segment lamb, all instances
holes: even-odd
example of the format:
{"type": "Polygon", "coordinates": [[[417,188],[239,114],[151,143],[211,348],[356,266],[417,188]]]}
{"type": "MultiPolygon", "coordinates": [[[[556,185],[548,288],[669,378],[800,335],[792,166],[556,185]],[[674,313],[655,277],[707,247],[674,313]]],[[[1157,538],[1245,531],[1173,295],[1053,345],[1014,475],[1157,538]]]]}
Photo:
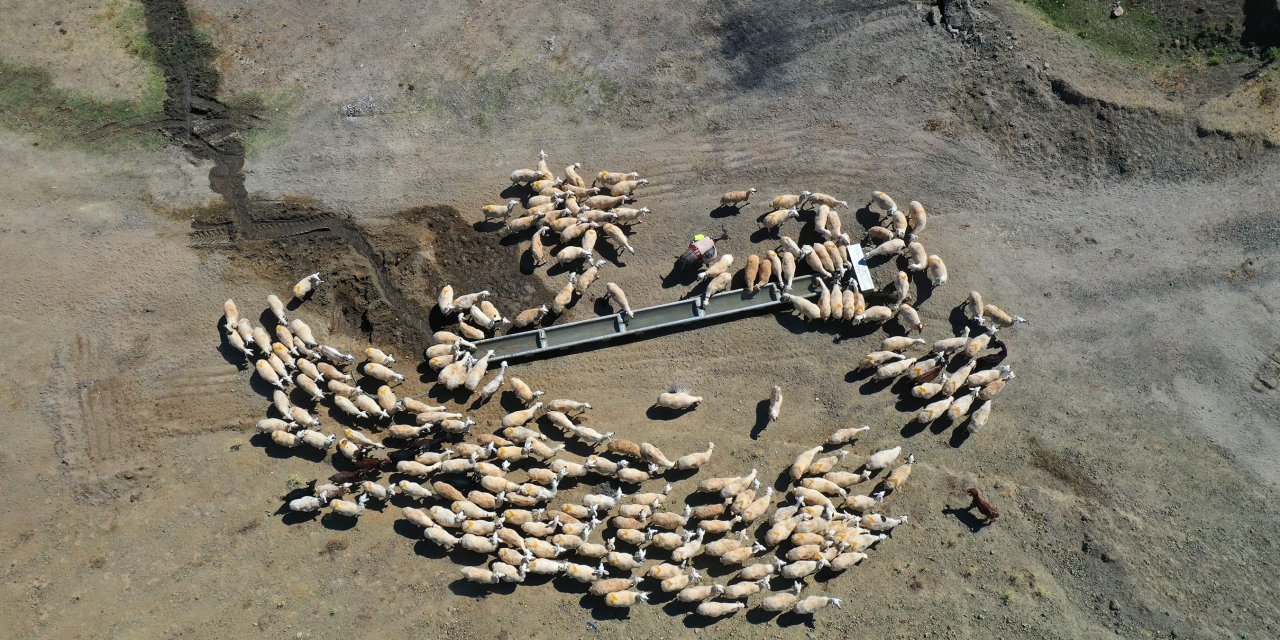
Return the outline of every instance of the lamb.
{"type": "Polygon", "coordinates": [[[384,365],[379,364],[375,362],[368,362],[363,367],[363,372],[371,377],[386,383],[401,382],[405,379],[404,375],[397,373],[384,365]]]}
{"type": "Polygon", "coordinates": [[[671,391],[660,393],[654,405],[663,408],[678,410],[682,410],[696,407],[703,399],[703,397],[691,395],[685,390],[676,388],[671,391]]]}
{"type": "Polygon", "coordinates": [[[778,209],[797,208],[803,204],[812,194],[807,191],[802,191],[800,195],[788,194],[776,196],[771,202],[772,209],[778,209]]]}
{"type": "Polygon", "coordinates": [[[512,172],[510,177],[512,185],[521,184],[530,184],[534,182],[548,177],[548,174],[540,170],[519,169],[512,172]]]}
{"type": "Polygon", "coordinates": [[[279,322],[281,324],[287,324],[288,320],[285,314],[285,306],[276,294],[269,294],[267,297],[268,306],[279,322]]]}
{"type": "Polygon", "coordinates": [[[894,238],[883,243],[868,251],[864,255],[865,259],[869,261],[873,258],[885,256],[892,256],[897,254],[905,248],[906,244],[904,241],[898,238],[894,238]]]}
{"type": "Polygon", "coordinates": [[[1019,316],[1012,316],[1000,308],[993,305],[988,304],[983,307],[980,317],[990,322],[1005,328],[1011,327],[1017,324],[1026,323],[1026,319],[1019,316]]]}
{"type": "Polygon", "coordinates": [[[606,288],[607,294],[614,305],[620,308],[627,318],[634,318],[634,313],[630,306],[625,293],[618,285],[612,282],[606,282],[606,288]]]}
{"type": "Polygon", "coordinates": [[[733,274],[729,273],[722,273],[711,280],[706,287],[702,300],[702,304],[705,305],[713,295],[727,290],[731,286],[733,274]]]}
{"type": "Polygon", "coordinates": [[[715,447],[714,442],[709,442],[708,447],[705,451],[691,453],[681,457],[676,460],[676,468],[680,470],[695,470],[700,468],[706,464],[709,460],[715,447]]]}
{"type": "Polygon", "coordinates": [[[944,286],[948,279],[948,275],[946,265],[938,255],[929,255],[927,259],[927,274],[934,286],[939,287],[944,286]]]}
{"type": "Polygon", "coordinates": [[[309,275],[300,280],[292,287],[293,297],[299,300],[304,300],[313,290],[316,285],[323,283],[318,272],[309,275]]]}
{"type": "Polygon", "coordinates": [[[487,204],[482,207],[482,212],[485,220],[498,219],[505,219],[509,217],[515,206],[519,204],[519,200],[511,199],[500,205],[492,204],[487,204]]]}
{"type": "Polygon", "coordinates": [[[798,219],[799,215],[798,210],[793,207],[788,209],[778,209],[768,212],[762,217],[760,222],[761,228],[775,230],[788,220],[793,219],[798,219]]]}
{"type": "Polygon", "coordinates": [[[836,598],[821,596],[810,596],[795,603],[793,607],[794,612],[801,615],[810,615],[823,608],[830,606],[840,608],[842,600],[836,598]]]}
{"type": "Polygon", "coordinates": [[[628,180],[620,181],[610,186],[610,194],[613,196],[631,196],[637,188],[649,184],[648,179],[641,179],[637,180],[628,180]]]}
{"type": "Polygon", "coordinates": [[[728,192],[721,196],[720,203],[721,207],[734,206],[740,208],[747,204],[750,196],[757,192],[757,188],[750,188],[744,191],[736,191],[728,192]]]}

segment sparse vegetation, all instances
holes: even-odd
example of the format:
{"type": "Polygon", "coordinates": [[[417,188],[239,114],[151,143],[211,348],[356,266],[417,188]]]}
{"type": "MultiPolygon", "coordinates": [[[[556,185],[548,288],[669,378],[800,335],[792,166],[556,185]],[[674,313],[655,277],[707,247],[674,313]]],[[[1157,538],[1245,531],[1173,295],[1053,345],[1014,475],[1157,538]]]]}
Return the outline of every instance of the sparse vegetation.
{"type": "Polygon", "coordinates": [[[109,150],[131,142],[157,146],[162,142],[159,135],[130,131],[129,124],[153,116],[156,112],[146,110],[142,104],[132,101],[102,101],[68,92],[56,86],[49,72],[36,68],[19,66],[0,60],[0,127],[37,136],[41,141],[54,146],[69,144],[84,148],[109,150]]]}

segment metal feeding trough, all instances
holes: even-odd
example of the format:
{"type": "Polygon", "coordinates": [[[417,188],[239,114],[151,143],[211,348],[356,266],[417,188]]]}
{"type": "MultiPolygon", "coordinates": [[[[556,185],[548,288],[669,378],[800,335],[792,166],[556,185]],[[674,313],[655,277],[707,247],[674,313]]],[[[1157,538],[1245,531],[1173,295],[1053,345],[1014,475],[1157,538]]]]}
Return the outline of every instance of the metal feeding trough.
{"type": "MultiPolygon", "coordinates": [[[[594,343],[616,341],[679,326],[693,327],[700,323],[785,306],[776,283],[770,283],[752,293],[744,289],[729,290],[713,296],[704,303],[697,297],[633,310],[635,317],[627,318],[621,313],[495,337],[475,342],[477,353],[493,352],[493,361],[539,357],[594,343]]],[[[860,247],[856,245],[848,245],[848,252],[859,288],[864,291],[875,287],[860,247]]],[[[819,293],[816,274],[796,277],[793,284],[793,295],[810,299],[817,297],[819,293]]]]}

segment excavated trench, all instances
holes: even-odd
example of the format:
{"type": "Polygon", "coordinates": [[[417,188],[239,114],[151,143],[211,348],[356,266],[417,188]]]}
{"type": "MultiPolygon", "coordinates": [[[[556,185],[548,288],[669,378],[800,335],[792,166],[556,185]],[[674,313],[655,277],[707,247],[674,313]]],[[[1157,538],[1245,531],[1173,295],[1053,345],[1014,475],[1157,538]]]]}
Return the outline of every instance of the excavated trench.
{"type": "Polygon", "coordinates": [[[221,197],[223,204],[194,211],[190,241],[194,247],[226,251],[235,261],[266,278],[290,284],[304,273],[323,272],[333,303],[332,330],[413,352],[422,348],[433,329],[431,319],[434,292],[446,281],[460,291],[487,288],[512,311],[538,305],[552,297],[545,287],[526,278],[499,278],[504,284],[495,287],[488,281],[496,266],[510,265],[513,273],[520,260],[519,247],[500,244],[465,222],[451,206],[420,207],[396,213],[391,223],[374,231],[360,226],[348,215],[326,209],[321,203],[305,198],[267,199],[250,196],[245,185],[243,135],[261,120],[252,109],[227,105],[218,99],[221,78],[212,65],[218,50],[197,36],[186,5],[180,0],[144,0],[147,32],[166,78],[164,132],[196,159],[214,163],[209,173],[210,189],[221,197]]]}

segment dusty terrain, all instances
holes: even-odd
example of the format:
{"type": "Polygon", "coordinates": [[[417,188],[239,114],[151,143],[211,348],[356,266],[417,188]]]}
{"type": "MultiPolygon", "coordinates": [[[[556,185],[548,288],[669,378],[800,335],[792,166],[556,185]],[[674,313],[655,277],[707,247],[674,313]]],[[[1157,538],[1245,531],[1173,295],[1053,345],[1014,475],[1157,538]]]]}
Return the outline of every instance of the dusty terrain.
{"type": "MultiPolygon", "coordinates": [[[[170,84],[167,105],[101,125],[99,116],[59,120],[92,129],[50,129],[7,116],[0,134],[0,241],[5,409],[2,611],[14,638],[296,637],[785,637],[1280,637],[1277,585],[1280,481],[1280,203],[1275,66],[1251,59],[1170,71],[1115,58],[1050,25],[1023,3],[978,3],[976,33],[952,35],[912,2],[815,3],[783,12],[767,1],[530,7],[519,3],[214,3],[145,2],[132,24],[71,1],[9,14],[0,59],[47,72],[51,92],[141,103],[151,77],[126,44],[151,33],[170,84]],[[920,463],[891,511],[912,516],[864,565],[809,589],[847,600],[811,620],[740,615],[712,624],[669,602],[619,615],[559,581],[487,592],[459,582],[456,561],[416,539],[391,507],[354,521],[282,519],[279,510],[291,483],[330,475],[330,462],[262,446],[250,435],[269,402],[237,356],[219,348],[219,305],[229,296],[253,313],[302,274],[321,270],[331,282],[297,312],[343,347],[385,346],[416,367],[431,323],[430,301],[441,284],[494,290],[505,310],[537,303],[565,277],[526,274],[521,245],[476,223],[514,168],[532,166],[540,148],[561,165],[638,171],[653,181],[641,198],[655,213],[634,229],[636,251],[604,268],[638,306],[673,300],[689,290],[665,277],[691,233],[727,228],[734,254],[766,249],[752,239],[760,202],[736,216],[709,218],[719,193],[752,185],[767,194],[820,189],[862,206],[873,189],[924,202],[933,214],[924,242],[948,261],[952,280],[921,305],[930,339],[947,335],[952,311],[972,288],[1031,321],[1003,335],[1018,377],[1000,397],[987,430],[965,440],[952,430],[907,428],[910,406],[850,371],[882,334],[831,330],[773,314],[511,368],[551,395],[593,402],[592,422],[679,454],[718,443],[708,476],[759,470],[769,478],[838,426],[872,425],[858,452],[901,443],[920,463]],[[681,380],[709,399],[696,411],[669,421],[646,416],[655,394],[681,380]],[[957,512],[966,486],[981,486],[1005,515],[981,530],[957,512]],[[783,420],[758,430],[758,404],[776,382],[788,391],[783,420]],[[161,132],[170,144],[131,142],[161,132]]],[[[494,401],[473,414],[490,426],[504,410],[494,401]]],[[[427,393],[427,384],[411,378],[403,393],[427,393]]],[[[567,319],[597,312],[588,298],[567,319]]]]}

